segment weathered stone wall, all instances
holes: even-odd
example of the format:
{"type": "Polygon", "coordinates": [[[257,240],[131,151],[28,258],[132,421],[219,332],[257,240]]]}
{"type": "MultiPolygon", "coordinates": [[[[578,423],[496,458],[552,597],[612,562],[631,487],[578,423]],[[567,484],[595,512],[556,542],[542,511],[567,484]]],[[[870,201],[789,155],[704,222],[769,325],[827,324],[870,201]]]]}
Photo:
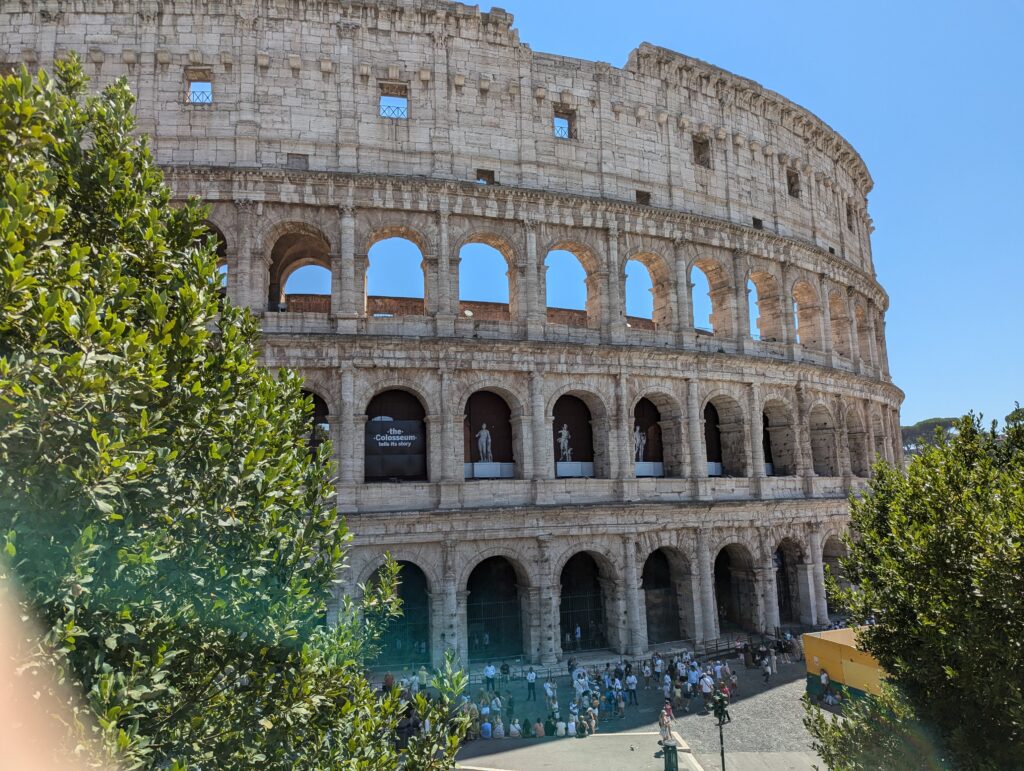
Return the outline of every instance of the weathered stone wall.
{"type": "Polygon", "coordinates": [[[874,457],[899,461],[899,392],[889,378],[884,329],[888,298],[873,276],[866,199],[872,181],[854,149],[813,115],[759,85],[680,54],[643,44],[621,68],[535,52],[519,42],[510,14],[441,2],[306,0],[25,0],[0,7],[0,63],[50,64],[60,52],[80,51],[97,85],[125,74],[139,97],[138,115],[178,196],[197,195],[211,203],[210,225],[223,241],[228,296],[261,317],[266,365],[296,367],[327,405],[338,470],[338,501],[356,535],[344,591],[369,578],[387,551],[422,568],[429,582],[431,658],[454,646],[466,659],[468,574],[487,557],[504,556],[515,566],[523,619],[523,656],[548,663],[560,657],[560,569],[575,553],[588,552],[600,566],[609,641],[631,654],[648,647],[641,570],[657,548],[669,555],[686,637],[704,641],[720,635],[715,559],[726,553],[744,626],[772,630],[780,624],[774,555],[785,543],[790,589],[805,625],[827,619],[822,566],[846,520],[847,495],[863,487],[874,457]],[[428,474],[424,482],[364,483],[364,426],[372,397],[392,388],[415,394],[427,415],[428,474]],[[467,480],[464,427],[467,401],[478,390],[498,394],[508,404],[515,464],[511,479],[467,480]],[[411,240],[422,256],[424,299],[366,297],[370,248],[395,235],[411,240]],[[554,405],[561,395],[577,395],[591,412],[595,479],[557,478],[553,451],[554,405]],[[459,250],[470,242],[496,247],[508,264],[509,305],[459,300],[459,250]],[[547,309],[544,258],[554,248],[572,251],[587,273],[587,310],[547,309]],[[658,409],[665,476],[640,479],[633,454],[634,409],[644,397],[658,409]],[[654,319],[625,316],[625,264],[643,262],[653,281],[654,319]],[[289,273],[312,263],[331,271],[330,296],[284,295],[289,273]],[[709,403],[719,412],[724,476],[709,476],[704,414],[709,403]],[[711,332],[693,319],[692,271],[698,267],[710,280],[711,332]],[[382,88],[409,93],[408,119],[381,118],[377,107],[382,88]],[[188,103],[189,78],[212,81],[212,104],[188,103]],[[759,335],[750,335],[749,284],[758,294],[759,335]],[[572,136],[554,136],[555,112],[572,117],[572,136]],[[764,415],[775,468],[765,465],[764,415]],[[695,141],[709,143],[708,167],[701,165],[695,141]]]}

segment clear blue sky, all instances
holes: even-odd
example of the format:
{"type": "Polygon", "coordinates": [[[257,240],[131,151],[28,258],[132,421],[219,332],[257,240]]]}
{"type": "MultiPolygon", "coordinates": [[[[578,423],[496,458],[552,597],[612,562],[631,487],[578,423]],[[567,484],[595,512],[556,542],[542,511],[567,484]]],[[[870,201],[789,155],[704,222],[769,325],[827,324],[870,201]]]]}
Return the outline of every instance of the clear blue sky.
{"type": "MultiPolygon", "coordinates": [[[[513,14],[522,39],[532,49],[624,65],[630,51],[644,41],[678,50],[757,81],[809,109],[846,137],[863,156],[876,183],[868,204],[876,226],[873,242],[876,271],[892,302],[886,322],[893,381],[907,392],[902,423],[974,410],[1000,420],[1024,394],[1024,301],[1022,297],[1024,193],[1024,2],[985,0],[968,3],[864,2],[840,5],[817,2],[684,2],[680,0],[637,0],[627,3],[600,0],[506,0],[500,5],[513,14]]],[[[628,299],[631,313],[649,293],[633,289],[628,299]]],[[[556,304],[572,307],[578,302],[578,296],[556,304]]]]}

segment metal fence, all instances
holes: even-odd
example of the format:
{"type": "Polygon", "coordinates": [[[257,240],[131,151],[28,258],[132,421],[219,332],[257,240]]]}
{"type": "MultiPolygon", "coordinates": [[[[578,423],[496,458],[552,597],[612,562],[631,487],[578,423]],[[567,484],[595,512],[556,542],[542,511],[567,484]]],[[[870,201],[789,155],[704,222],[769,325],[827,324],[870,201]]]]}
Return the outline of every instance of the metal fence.
{"type": "Polygon", "coordinates": [[[408,119],[408,106],[390,105],[384,105],[383,103],[380,107],[380,117],[394,119],[408,119]]]}

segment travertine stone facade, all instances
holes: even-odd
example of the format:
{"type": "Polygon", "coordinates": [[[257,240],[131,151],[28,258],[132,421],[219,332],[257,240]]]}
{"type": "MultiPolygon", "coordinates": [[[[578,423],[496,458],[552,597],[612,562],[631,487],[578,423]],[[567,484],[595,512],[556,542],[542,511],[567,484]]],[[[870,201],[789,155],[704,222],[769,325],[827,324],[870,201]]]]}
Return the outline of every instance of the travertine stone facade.
{"type": "Polygon", "coordinates": [[[97,86],[125,75],[138,96],[138,118],[177,193],[204,197],[223,242],[230,297],[262,316],[266,365],[297,367],[326,406],[338,464],[338,501],[356,535],[344,592],[371,578],[385,551],[422,569],[429,594],[429,656],[436,660],[447,646],[470,655],[470,574],[486,558],[503,556],[514,568],[524,658],[550,663],[564,654],[563,565],[583,551],[597,564],[607,645],[632,654],[647,647],[651,591],[644,565],[658,549],[668,560],[681,637],[718,638],[721,608],[739,626],[774,630],[785,618],[811,625],[827,619],[822,566],[836,556],[850,493],[862,488],[874,455],[899,462],[898,411],[903,395],[889,379],[884,329],[888,298],[874,276],[866,200],[872,181],[858,154],[822,121],[772,91],[700,61],[644,43],[622,68],[535,52],[520,42],[509,13],[444,2],[309,0],[13,0],[0,5],[0,63],[49,66],[56,55],[78,50],[97,86]],[[364,483],[364,429],[369,401],[388,389],[413,393],[425,411],[428,470],[424,481],[364,483]],[[468,397],[481,390],[500,395],[509,408],[515,469],[508,479],[466,480],[463,425],[468,397]],[[410,239],[423,255],[424,301],[365,298],[369,248],[394,235],[410,239]],[[582,399],[591,414],[594,478],[557,478],[553,439],[555,402],[566,393],[582,399]],[[511,303],[492,309],[459,301],[458,265],[461,246],[474,241],[495,246],[507,260],[511,303]],[[588,303],[585,313],[546,309],[544,258],[552,248],[573,251],[587,272],[588,303]],[[664,477],[638,479],[633,454],[634,409],[643,397],[658,408],[664,477]],[[642,323],[624,316],[624,265],[632,258],[648,267],[654,286],[654,319],[642,323]],[[331,296],[278,300],[290,271],[315,263],[332,271],[331,296]],[[710,280],[713,334],[693,326],[691,270],[696,267],[710,280]],[[709,476],[705,407],[712,403],[719,414],[724,476],[709,476]],[[407,94],[407,118],[380,117],[380,94],[407,94]],[[749,284],[757,287],[760,335],[750,336],[749,284]],[[211,82],[212,103],[189,103],[193,81],[211,82]],[[764,420],[768,419],[774,469],[765,464],[764,420]],[[556,114],[570,123],[565,139],[551,130],[556,114]],[[478,184],[483,169],[497,184],[478,184]]]}

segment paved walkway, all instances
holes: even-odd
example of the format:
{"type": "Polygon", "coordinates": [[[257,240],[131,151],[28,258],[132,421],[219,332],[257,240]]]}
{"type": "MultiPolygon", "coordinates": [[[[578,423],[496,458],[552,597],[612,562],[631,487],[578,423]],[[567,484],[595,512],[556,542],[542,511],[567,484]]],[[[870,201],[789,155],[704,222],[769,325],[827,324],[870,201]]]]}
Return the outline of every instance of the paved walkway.
{"type": "MultiPolygon", "coordinates": [[[[468,743],[458,755],[459,768],[498,771],[545,771],[601,768],[610,771],[658,770],[665,768],[658,752],[657,714],[663,702],[660,689],[641,690],[639,707],[628,707],[625,719],[602,722],[597,735],[583,739],[570,738],[478,740],[468,743]]],[[[810,738],[802,724],[803,710],[800,701],[805,685],[804,663],[780,664],[779,674],[766,686],[757,669],[745,670],[737,659],[729,663],[739,667],[740,695],[729,711],[734,721],[723,727],[728,771],[809,771],[818,760],[810,749],[810,738]]],[[[715,771],[720,768],[718,728],[713,716],[690,713],[676,716],[675,731],[693,754],[680,752],[680,769],[715,771]]],[[[513,680],[509,688],[515,700],[515,714],[523,721],[544,717],[543,702],[525,702],[526,685],[513,680]]],[[[563,713],[572,690],[567,674],[556,681],[563,713]]],[[[540,681],[536,688],[543,698],[540,681]]]]}

